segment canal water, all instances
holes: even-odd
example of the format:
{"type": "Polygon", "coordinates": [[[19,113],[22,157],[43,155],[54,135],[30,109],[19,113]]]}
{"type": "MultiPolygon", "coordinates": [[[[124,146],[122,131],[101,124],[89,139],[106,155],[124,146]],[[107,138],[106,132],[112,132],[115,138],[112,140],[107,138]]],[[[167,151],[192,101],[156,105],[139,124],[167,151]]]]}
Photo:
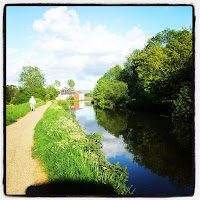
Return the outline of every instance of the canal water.
{"type": "Polygon", "coordinates": [[[103,145],[102,149],[106,156],[108,161],[112,164],[118,162],[120,166],[126,165],[129,175],[128,180],[125,184],[135,190],[134,194],[140,196],[161,196],[165,195],[172,196],[178,196],[193,195],[193,178],[192,151],[191,124],[177,122],[173,124],[170,119],[165,116],[153,113],[146,112],[135,112],[127,110],[126,111],[102,110],[96,108],[89,102],[78,102],[74,107],[76,118],[87,133],[102,133],[103,135],[102,143],[103,145]]]}

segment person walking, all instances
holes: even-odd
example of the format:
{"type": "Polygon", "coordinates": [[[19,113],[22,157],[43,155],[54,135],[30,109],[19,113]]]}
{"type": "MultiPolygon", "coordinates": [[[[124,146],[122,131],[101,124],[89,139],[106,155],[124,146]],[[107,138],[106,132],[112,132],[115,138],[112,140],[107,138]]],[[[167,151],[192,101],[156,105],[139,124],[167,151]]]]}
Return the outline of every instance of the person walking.
{"type": "Polygon", "coordinates": [[[29,101],[31,107],[31,111],[35,111],[35,107],[36,101],[33,96],[32,96],[29,101]]]}

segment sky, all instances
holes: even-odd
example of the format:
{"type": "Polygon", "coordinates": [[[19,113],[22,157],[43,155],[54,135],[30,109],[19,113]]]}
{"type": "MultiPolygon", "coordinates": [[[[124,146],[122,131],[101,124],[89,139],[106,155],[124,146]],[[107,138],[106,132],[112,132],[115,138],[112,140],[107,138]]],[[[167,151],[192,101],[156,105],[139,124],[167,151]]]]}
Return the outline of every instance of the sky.
{"type": "Polygon", "coordinates": [[[75,80],[75,90],[93,90],[98,79],[102,76],[111,68],[118,64],[123,67],[123,63],[126,62],[126,57],[135,49],[143,49],[145,44],[148,39],[167,28],[179,30],[183,27],[188,28],[193,26],[193,13],[192,6],[6,6],[6,85],[19,85],[18,80],[24,66],[36,66],[40,68],[45,75],[46,84],[51,85],[58,79],[61,83],[60,89],[68,87],[67,82],[70,79],[75,80]]]}

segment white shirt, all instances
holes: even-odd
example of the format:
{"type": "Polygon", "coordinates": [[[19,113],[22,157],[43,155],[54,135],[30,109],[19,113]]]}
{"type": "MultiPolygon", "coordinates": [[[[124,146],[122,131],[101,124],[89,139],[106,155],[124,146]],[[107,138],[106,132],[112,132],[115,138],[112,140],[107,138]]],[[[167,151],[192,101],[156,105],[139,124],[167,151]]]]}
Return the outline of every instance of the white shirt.
{"type": "Polygon", "coordinates": [[[36,100],[35,99],[31,97],[29,101],[29,103],[34,104],[36,104],[36,100]]]}

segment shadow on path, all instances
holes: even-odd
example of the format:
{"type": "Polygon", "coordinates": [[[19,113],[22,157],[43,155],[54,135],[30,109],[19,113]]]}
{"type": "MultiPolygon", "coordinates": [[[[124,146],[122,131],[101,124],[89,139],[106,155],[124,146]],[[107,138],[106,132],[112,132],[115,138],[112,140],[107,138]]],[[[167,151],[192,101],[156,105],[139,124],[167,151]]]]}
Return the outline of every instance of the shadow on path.
{"type": "Polygon", "coordinates": [[[112,187],[107,185],[94,182],[79,182],[71,181],[67,181],[65,182],[57,182],[44,184],[35,186],[31,186],[27,188],[26,192],[26,196],[34,197],[38,197],[63,196],[117,196],[112,187]]]}

